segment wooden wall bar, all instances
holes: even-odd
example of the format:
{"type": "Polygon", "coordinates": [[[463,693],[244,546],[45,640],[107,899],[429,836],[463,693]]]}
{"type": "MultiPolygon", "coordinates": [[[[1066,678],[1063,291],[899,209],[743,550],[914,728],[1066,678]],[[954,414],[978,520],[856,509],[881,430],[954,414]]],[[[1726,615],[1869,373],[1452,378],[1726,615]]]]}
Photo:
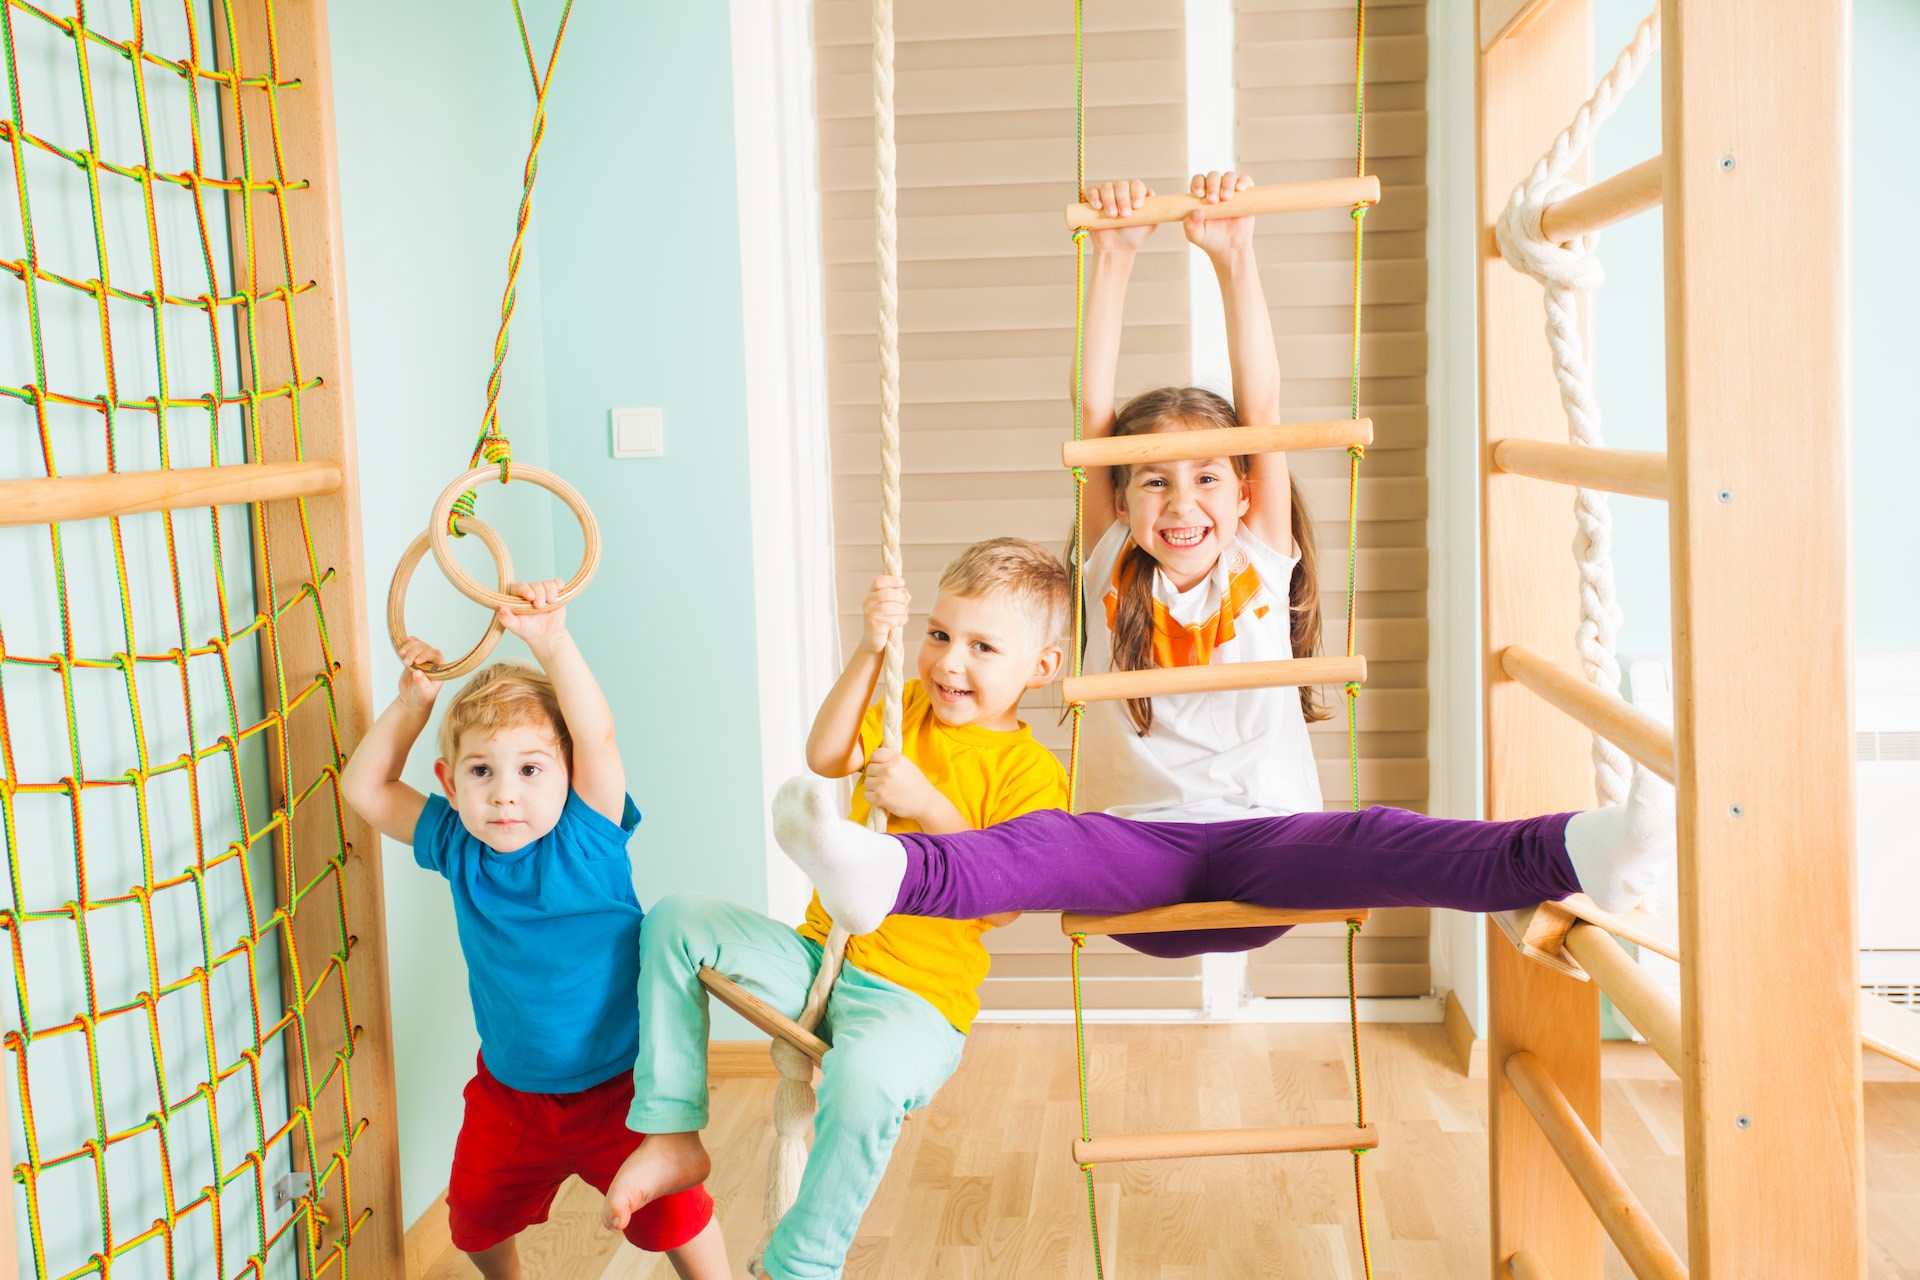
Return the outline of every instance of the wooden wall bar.
{"type": "Polygon", "coordinates": [[[1666,319],[1676,734],[1678,747],[1680,914],[1690,1257],[1695,1278],[1770,1275],[1864,1276],[1867,1272],[1857,985],[1849,543],[1849,7],[1841,0],[1782,5],[1760,23],[1740,0],[1670,0],[1663,12],[1666,319]]]}
{"type": "MultiPolygon", "coordinates": [[[[1587,733],[1504,674],[1495,656],[1510,644],[1523,644],[1573,668],[1578,581],[1567,551],[1574,531],[1568,492],[1491,467],[1491,444],[1507,437],[1565,440],[1564,418],[1544,336],[1541,288],[1502,262],[1493,246],[1492,227],[1511,191],[1577,109],[1590,86],[1591,0],[1556,0],[1495,43],[1484,29],[1477,87],[1483,603],[1487,817],[1498,819],[1588,807],[1594,800],[1587,733]]],[[[1507,1258],[1524,1247],[1558,1280],[1600,1280],[1603,1259],[1601,1226],[1509,1081],[1503,1064],[1513,1052],[1530,1051],[1552,1075],[1591,1133],[1600,1134],[1598,991],[1522,958],[1489,924],[1489,1125],[1492,1274],[1507,1275],[1507,1258]]]]}

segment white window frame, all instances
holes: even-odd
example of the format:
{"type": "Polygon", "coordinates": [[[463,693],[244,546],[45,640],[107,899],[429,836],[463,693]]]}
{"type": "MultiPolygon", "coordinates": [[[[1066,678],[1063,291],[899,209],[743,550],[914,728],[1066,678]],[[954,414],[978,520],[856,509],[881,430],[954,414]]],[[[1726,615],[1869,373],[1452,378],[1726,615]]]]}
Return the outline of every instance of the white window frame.
{"type": "Polygon", "coordinates": [[[766,911],[775,918],[798,923],[810,894],[808,882],[773,841],[769,801],[781,780],[805,769],[804,746],[814,712],[837,672],[838,641],[835,596],[816,107],[814,88],[811,4],[804,0],[731,0],[730,13],[748,443],[760,736],[759,762],[767,875],[766,911]]]}

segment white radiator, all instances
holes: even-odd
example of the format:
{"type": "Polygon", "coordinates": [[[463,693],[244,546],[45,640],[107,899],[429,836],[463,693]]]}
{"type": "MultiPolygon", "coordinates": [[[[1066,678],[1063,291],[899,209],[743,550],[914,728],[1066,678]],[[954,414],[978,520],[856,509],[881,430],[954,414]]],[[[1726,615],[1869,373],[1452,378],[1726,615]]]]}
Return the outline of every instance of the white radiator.
{"type": "MultiPolygon", "coordinates": [[[[1857,857],[1862,985],[1890,1000],[1920,1008],[1920,652],[1893,651],[1855,655],[1857,857]]],[[[1632,662],[1628,680],[1634,705],[1671,725],[1671,666],[1665,659],[1632,662]]],[[[1643,963],[1677,988],[1677,971],[1658,957],[1643,955],[1643,963]]]]}

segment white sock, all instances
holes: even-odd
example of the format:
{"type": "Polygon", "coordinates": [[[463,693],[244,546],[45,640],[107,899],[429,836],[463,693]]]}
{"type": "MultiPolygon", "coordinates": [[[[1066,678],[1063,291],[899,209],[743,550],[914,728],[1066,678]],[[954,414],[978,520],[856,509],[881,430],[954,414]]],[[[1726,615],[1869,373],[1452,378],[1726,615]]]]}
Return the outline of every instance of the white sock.
{"type": "Polygon", "coordinates": [[[1635,769],[1627,804],[1575,814],[1565,829],[1565,846],[1582,889],[1602,910],[1628,912],[1650,895],[1673,862],[1676,850],[1672,787],[1642,768],[1635,769]]]}
{"type": "Polygon", "coordinates": [[[778,844],[813,882],[828,913],[853,936],[877,929],[892,910],[906,871],[906,852],[898,840],[841,818],[831,784],[810,774],[789,778],[779,789],[773,801],[774,831],[778,844]]]}

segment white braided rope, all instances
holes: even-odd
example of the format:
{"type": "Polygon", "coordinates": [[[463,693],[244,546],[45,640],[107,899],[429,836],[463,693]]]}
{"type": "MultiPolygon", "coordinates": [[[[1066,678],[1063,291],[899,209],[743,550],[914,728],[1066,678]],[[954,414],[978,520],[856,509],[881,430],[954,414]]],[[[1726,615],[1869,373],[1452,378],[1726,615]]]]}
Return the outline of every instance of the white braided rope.
{"type": "MultiPolygon", "coordinates": [[[[878,339],[880,368],[882,531],[883,569],[887,575],[902,576],[900,405],[897,232],[897,153],[894,131],[894,41],[892,0],[872,0],[872,74],[875,141],[875,246],[878,293],[878,339]]],[[[771,1053],[780,1075],[774,1098],[775,1138],[764,1205],[765,1233],[749,1264],[756,1276],[769,1238],[796,1198],[808,1155],[808,1137],[816,1106],[813,1059],[786,1042],[774,1040],[771,1053]]],[[[887,643],[882,670],[882,745],[897,752],[901,743],[905,639],[897,627],[887,643]]],[[[825,944],[822,959],[797,1022],[810,1032],[820,1023],[843,962],[849,934],[835,922],[825,944]]],[[[890,815],[874,804],[867,819],[870,828],[884,833],[890,815]]]]}
{"type": "MultiPolygon", "coordinates": [[[[1495,229],[1502,255],[1515,268],[1540,281],[1544,288],[1547,336],[1572,443],[1588,447],[1602,447],[1601,415],[1581,327],[1580,293],[1597,288],[1603,278],[1593,233],[1560,245],[1545,238],[1540,223],[1545,207],[1582,189],[1566,177],[1658,50],[1660,9],[1656,5],[1589,98],[1512,195],[1495,229]]],[[[1622,614],[1617,601],[1611,551],[1611,520],[1606,494],[1580,487],[1575,493],[1576,535],[1573,548],[1580,579],[1581,616],[1575,642],[1588,681],[1617,697],[1621,678],[1615,650],[1622,614]]],[[[1593,744],[1596,789],[1601,805],[1624,804],[1631,779],[1631,761],[1617,746],[1595,734],[1593,744]]]]}

